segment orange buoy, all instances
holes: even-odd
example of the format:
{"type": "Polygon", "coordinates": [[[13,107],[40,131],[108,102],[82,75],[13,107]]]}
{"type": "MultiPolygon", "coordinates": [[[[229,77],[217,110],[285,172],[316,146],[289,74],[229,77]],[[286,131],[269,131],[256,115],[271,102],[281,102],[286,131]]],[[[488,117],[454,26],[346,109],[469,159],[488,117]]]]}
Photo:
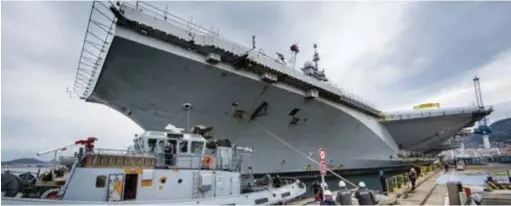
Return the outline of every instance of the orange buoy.
{"type": "Polygon", "coordinates": [[[209,155],[204,155],[202,158],[202,167],[205,168],[210,168],[208,169],[212,168],[213,164],[213,157],[209,155]]]}

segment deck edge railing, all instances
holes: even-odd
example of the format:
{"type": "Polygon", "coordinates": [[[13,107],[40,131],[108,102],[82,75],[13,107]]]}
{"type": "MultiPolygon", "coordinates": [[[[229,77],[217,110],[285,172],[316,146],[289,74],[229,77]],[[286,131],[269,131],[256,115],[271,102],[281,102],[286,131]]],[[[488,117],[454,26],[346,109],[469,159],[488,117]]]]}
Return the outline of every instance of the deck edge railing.
{"type": "MultiPolygon", "coordinates": [[[[123,5],[144,13],[150,16],[182,28],[186,30],[191,34],[212,35],[227,42],[232,44],[236,47],[243,48],[248,52],[252,49],[220,35],[218,31],[216,32],[210,30],[202,27],[190,21],[184,19],[172,14],[149,3],[142,1],[132,1],[130,2],[122,2],[123,5]]],[[[342,88],[334,82],[329,81],[325,82],[318,82],[326,87],[322,89],[328,90],[330,89],[334,90],[333,93],[337,93],[341,98],[345,97],[349,103],[359,105],[360,109],[379,115],[381,115],[381,111],[377,109],[374,104],[347,90],[342,88]]],[[[252,52],[256,52],[260,55],[270,59],[276,62],[280,62],[277,59],[266,54],[263,49],[259,49],[252,52]]],[[[300,72],[300,71],[285,66],[284,68],[293,73],[300,72]]],[[[345,99],[340,101],[346,101],[345,99]]],[[[311,77],[304,75],[309,78],[311,77]]]]}
{"type": "Polygon", "coordinates": [[[388,113],[384,113],[384,117],[383,121],[403,120],[419,118],[432,117],[452,115],[459,114],[473,114],[477,112],[485,113],[493,111],[493,107],[490,106],[486,108],[472,107],[446,108],[448,109],[437,109],[422,111],[397,112],[388,113]]]}
{"type": "Polygon", "coordinates": [[[109,1],[93,1],[92,4],[90,13],[79,59],[73,88],[73,92],[82,99],[85,99],[89,97],[96,84],[99,74],[105,58],[109,47],[113,38],[116,18],[110,11],[110,5],[114,5],[109,1]]]}

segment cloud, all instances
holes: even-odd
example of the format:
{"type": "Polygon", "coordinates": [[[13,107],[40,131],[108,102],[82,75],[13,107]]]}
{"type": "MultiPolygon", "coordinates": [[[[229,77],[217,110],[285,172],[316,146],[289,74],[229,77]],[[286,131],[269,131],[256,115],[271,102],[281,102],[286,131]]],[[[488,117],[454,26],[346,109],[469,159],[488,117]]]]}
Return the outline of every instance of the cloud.
{"type": "Polygon", "coordinates": [[[75,76],[77,62],[86,25],[90,2],[85,3],[41,2],[10,2],[2,4],[2,124],[2,160],[20,155],[27,156],[32,156],[39,151],[63,145],[78,139],[96,135],[99,139],[97,147],[124,148],[131,142],[134,133],[141,131],[140,127],[119,113],[102,105],[85,103],[77,98],[71,99],[66,92],[66,87],[72,86],[75,76]],[[34,21],[31,15],[25,15],[28,13],[38,16],[40,21],[34,21]],[[78,14],[81,18],[73,17],[78,14]]]}
{"type": "MultiPolygon", "coordinates": [[[[171,2],[154,2],[158,7],[163,8],[168,4],[168,11],[186,19],[190,19],[206,28],[219,28],[221,35],[247,46],[251,46],[251,36],[256,34],[256,46],[274,57],[276,51],[287,55],[290,44],[298,43],[301,49],[297,62],[297,68],[313,57],[312,45],[317,42],[321,60],[320,67],[325,69],[330,80],[348,90],[374,103],[382,110],[411,109],[412,105],[437,100],[444,106],[465,106],[475,99],[471,80],[475,74],[480,76],[485,104],[495,105],[496,111],[492,118],[498,119],[511,116],[511,96],[505,93],[511,90],[509,80],[511,51],[511,10],[507,2],[171,2]]],[[[103,105],[86,103],[82,100],[69,98],[65,88],[73,85],[78,60],[90,9],[91,2],[2,2],[2,159],[17,157],[64,144],[79,138],[94,136],[99,137],[98,147],[124,148],[131,142],[133,133],[141,131],[140,127],[121,114],[103,105]]]]}

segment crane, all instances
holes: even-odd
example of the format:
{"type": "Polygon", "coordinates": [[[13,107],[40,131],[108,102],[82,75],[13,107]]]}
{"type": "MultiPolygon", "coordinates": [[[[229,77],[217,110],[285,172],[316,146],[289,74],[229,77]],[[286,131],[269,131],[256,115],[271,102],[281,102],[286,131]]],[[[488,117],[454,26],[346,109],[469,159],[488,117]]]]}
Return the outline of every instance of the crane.
{"type": "MultiPolygon", "coordinates": [[[[492,132],[490,127],[488,125],[488,120],[486,116],[479,120],[478,123],[478,127],[474,130],[474,134],[478,134],[482,136],[484,147],[487,149],[491,148],[491,145],[489,141],[489,134],[492,132]]],[[[484,105],[480,86],[479,77],[475,76],[473,80],[474,84],[475,93],[476,97],[476,101],[477,105],[480,109],[484,109],[484,105]]]]}

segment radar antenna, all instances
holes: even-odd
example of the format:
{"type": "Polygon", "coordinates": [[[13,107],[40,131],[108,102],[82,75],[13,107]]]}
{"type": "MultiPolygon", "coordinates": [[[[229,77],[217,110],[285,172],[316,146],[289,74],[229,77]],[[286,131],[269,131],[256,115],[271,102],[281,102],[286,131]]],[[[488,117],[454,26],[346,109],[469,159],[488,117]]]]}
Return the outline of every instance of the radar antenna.
{"type": "Polygon", "coordinates": [[[314,44],[314,53],[313,60],[315,64],[315,67],[316,71],[320,69],[319,68],[318,63],[320,59],[319,55],[317,51],[317,44],[314,44]]]}
{"type": "Polygon", "coordinates": [[[316,80],[323,81],[328,81],[324,72],[324,70],[319,70],[319,65],[318,63],[320,59],[319,55],[317,51],[317,44],[314,44],[314,48],[313,63],[309,61],[307,62],[305,62],[304,66],[301,70],[308,76],[315,78],[316,80]]]}

